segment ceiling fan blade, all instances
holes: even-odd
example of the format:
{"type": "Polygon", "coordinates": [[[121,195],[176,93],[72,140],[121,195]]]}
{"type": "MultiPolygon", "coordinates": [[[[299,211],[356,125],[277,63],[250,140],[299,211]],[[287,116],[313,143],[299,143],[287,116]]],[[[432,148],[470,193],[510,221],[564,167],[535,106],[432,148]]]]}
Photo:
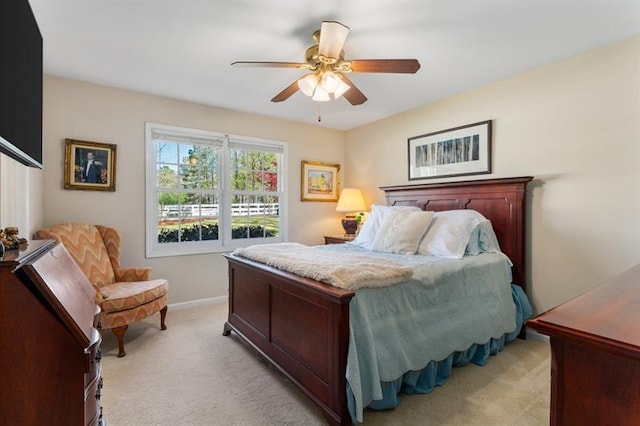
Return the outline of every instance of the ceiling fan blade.
{"type": "Polygon", "coordinates": [[[279,93],[273,98],[270,100],[273,102],[281,102],[286,100],[291,96],[296,93],[299,89],[298,83],[298,79],[290,85],[279,93]]]}
{"type": "Polygon", "coordinates": [[[303,63],[287,62],[271,62],[249,61],[236,61],[231,64],[232,66],[247,67],[265,67],[288,68],[300,68],[307,65],[303,63]]]}
{"type": "Polygon", "coordinates": [[[420,63],[415,59],[365,59],[363,60],[350,60],[351,66],[353,72],[376,73],[416,73],[420,68],[420,63]]]}
{"type": "Polygon", "coordinates": [[[345,92],[342,96],[352,105],[360,105],[367,101],[367,97],[354,85],[352,81],[342,74],[337,74],[346,84],[350,86],[350,89],[345,92]]]}
{"type": "Polygon", "coordinates": [[[323,21],[321,26],[318,50],[318,54],[330,58],[338,59],[342,50],[350,29],[339,22],[331,21],[323,21]]]}

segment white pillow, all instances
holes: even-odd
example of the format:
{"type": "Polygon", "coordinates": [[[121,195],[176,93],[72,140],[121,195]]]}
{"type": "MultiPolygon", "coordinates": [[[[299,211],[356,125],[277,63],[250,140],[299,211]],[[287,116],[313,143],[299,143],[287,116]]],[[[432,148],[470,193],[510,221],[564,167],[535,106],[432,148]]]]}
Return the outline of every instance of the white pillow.
{"type": "Polygon", "coordinates": [[[373,250],[392,253],[414,255],[422,238],[427,230],[429,224],[433,217],[434,212],[430,211],[416,211],[404,209],[405,210],[395,210],[389,211],[385,214],[379,229],[373,241],[373,250]]]}
{"type": "Polygon", "coordinates": [[[418,254],[435,256],[447,258],[460,259],[464,256],[465,250],[472,234],[475,228],[483,222],[488,222],[486,218],[477,211],[468,209],[466,210],[453,210],[436,212],[427,231],[419,245],[418,254]]]}
{"type": "Polygon", "coordinates": [[[372,249],[373,242],[386,212],[397,210],[421,211],[418,207],[412,206],[386,206],[373,204],[371,207],[371,211],[361,229],[354,240],[350,244],[368,249],[372,249]]]}

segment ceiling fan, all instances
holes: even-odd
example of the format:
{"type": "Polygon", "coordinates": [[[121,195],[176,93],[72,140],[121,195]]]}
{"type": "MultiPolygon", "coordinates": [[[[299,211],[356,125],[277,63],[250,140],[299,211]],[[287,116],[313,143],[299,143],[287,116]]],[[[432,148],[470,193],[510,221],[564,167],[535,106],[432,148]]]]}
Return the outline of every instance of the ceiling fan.
{"type": "Polygon", "coordinates": [[[351,73],[416,73],[421,66],[416,59],[369,59],[345,60],[343,47],[350,28],[336,21],[323,21],[320,29],[312,35],[317,43],[307,49],[304,63],[290,62],[269,62],[241,61],[233,62],[231,66],[260,67],[295,68],[309,71],[309,73],[301,77],[271,99],[272,102],[280,102],[287,99],[299,90],[316,101],[327,101],[344,96],[351,105],[360,105],[367,101],[367,97],[347,78],[346,74],[351,73]]]}

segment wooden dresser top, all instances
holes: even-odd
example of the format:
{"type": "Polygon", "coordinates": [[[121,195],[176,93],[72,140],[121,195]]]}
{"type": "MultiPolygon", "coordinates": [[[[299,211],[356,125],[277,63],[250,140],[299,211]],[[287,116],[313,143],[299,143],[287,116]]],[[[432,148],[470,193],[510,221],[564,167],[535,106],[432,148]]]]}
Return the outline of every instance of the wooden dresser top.
{"type": "Polygon", "coordinates": [[[635,353],[640,357],[640,264],[588,292],[550,310],[528,321],[527,325],[540,332],[552,336],[557,335],[572,336],[578,339],[596,341],[635,353]]]}

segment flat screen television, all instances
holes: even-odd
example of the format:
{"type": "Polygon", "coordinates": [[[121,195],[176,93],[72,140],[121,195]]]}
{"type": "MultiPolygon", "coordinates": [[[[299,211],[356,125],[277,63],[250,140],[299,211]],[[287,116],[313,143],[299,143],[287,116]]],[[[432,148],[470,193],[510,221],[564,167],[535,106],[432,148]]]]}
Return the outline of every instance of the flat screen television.
{"type": "Polygon", "coordinates": [[[7,155],[28,166],[42,168],[43,157],[42,142],[43,43],[41,34],[28,0],[0,0],[0,152],[7,155]]]}

